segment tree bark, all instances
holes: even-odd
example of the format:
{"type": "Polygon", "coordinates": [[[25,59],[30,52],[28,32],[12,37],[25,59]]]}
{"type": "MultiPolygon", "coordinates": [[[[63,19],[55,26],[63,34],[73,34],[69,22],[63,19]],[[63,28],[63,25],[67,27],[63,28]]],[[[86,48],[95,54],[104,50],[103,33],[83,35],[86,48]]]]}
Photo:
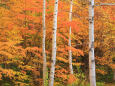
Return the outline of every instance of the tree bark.
{"type": "Polygon", "coordinates": [[[58,7],[58,0],[55,0],[54,13],[53,27],[53,31],[52,42],[52,54],[51,63],[50,76],[49,86],[53,86],[54,82],[55,66],[56,60],[56,39],[57,25],[57,21],[58,7]]]}
{"type": "MultiPolygon", "coordinates": [[[[70,73],[73,74],[72,59],[72,55],[71,46],[71,27],[70,25],[69,34],[69,48],[70,46],[69,53],[69,65],[70,73]]],[[[70,1],[70,6],[69,19],[70,23],[72,20],[72,10],[73,4],[73,0],[70,1]]]]}
{"type": "Polygon", "coordinates": [[[42,19],[43,25],[43,36],[42,43],[42,47],[43,61],[43,86],[47,86],[45,85],[46,83],[46,77],[47,73],[46,75],[47,71],[46,58],[45,45],[46,32],[45,19],[45,12],[46,6],[45,8],[46,2],[46,0],[43,0],[43,14],[42,18],[44,19],[42,19]]]}
{"type": "Polygon", "coordinates": [[[95,63],[94,50],[94,0],[89,0],[89,74],[90,82],[90,86],[96,86],[96,78],[95,67],[95,63]]]}

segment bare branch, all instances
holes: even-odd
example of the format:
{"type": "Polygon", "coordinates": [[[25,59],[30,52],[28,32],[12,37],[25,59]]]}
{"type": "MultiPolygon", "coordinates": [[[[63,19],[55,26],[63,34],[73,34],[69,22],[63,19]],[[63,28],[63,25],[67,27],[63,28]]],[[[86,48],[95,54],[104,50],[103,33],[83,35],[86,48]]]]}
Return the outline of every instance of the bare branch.
{"type": "Polygon", "coordinates": [[[101,3],[97,2],[96,4],[95,2],[95,6],[115,6],[115,3],[101,3]]]}

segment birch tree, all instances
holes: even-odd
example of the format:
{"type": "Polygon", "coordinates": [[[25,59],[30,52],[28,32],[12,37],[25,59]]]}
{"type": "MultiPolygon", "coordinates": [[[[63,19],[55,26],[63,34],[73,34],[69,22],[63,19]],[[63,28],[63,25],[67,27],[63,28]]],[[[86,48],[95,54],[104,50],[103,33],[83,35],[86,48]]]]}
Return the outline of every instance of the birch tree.
{"type": "Polygon", "coordinates": [[[45,86],[46,82],[46,77],[47,73],[46,75],[47,71],[46,59],[45,46],[45,42],[46,32],[45,19],[45,12],[46,6],[45,8],[46,2],[46,0],[43,0],[43,14],[42,19],[43,17],[42,21],[43,25],[43,34],[42,47],[43,61],[43,86],[45,86]]]}
{"type": "Polygon", "coordinates": [[[51,63],[50,76],[49,86],[53,86],[54,82],[55,66],[56,62],[56,39],[57,25],[57,20],[58,6],[58,0],[55,0],[54,11],[54,15],[53,26],[53,30],[52,43],[52,54],[51,63]]]}
{"type": "Polygon", "coordinates": [[[96,86],[96,80],[95,67],[95,63],[94,50],[94,0],[89,0],[89,74],[90,82],[90,86],[96,86]]]}
{"type": "MultiPolygon", "coordinates": [[[[70,48],[69,51],[69,65],[70,73],[73,74],[72,59],[72,55],[71,46],[71,27],[70,25],[69,32],[69,44],[68,44],[70,48]]],[[[72,10],[73,4],[73,0],[70,1],[70,6],[69,19],[70,23],[72,20],[72,10]]]]}

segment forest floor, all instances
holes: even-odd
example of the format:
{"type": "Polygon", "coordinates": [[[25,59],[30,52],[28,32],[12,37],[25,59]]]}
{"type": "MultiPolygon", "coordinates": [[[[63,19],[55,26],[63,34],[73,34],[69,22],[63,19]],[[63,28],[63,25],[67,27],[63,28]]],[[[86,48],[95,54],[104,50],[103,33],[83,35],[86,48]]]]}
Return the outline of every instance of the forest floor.
{"type": "Polygon", "coordinates": [[[112,84],[105,84],[105,86],[115,86],[115,83],[110,83],[112,84]]]}

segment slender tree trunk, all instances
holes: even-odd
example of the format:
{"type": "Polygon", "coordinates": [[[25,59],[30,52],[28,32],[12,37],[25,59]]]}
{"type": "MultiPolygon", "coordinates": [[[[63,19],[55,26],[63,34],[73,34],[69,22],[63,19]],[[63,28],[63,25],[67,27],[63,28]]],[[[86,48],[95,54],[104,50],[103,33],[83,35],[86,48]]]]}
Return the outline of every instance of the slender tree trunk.
{"type": "Polygon", "coordinates": [[[54,13],[54,17],[53,26],[53,30],[52,43],[52,54],[51,63],[50,76],[49,86],[53,86],[54,82],[55,66],[56,60],[56,39],[57,25],[57,21],[58,7],[58,0],[55,0],[54,13]]]}
{"type": "Polygon", "coordinates": [[[113,76],[114,74],[113,79],[115,82],[115,68],[113,71],[113,76]]]}
{"type": "MultiPolygon", "coordinates": [[[[72,55],[71,46],[71,27],[70,25],[69,36],[69,48],[70,46],[69,53],[69,65],[70,73],[73,74],[72,59],[72,55]]],[[[70,1],[70,6],[69,19],[70,23],[72,20],[72,10],[73,4],[73,0],[70,1]]]]}
{"type": "Polygon", "coordinates": [[[43,38],[42,43],[43,41],[42,45],[43,43],[42,47],[43,61],[43,86],[47,86],[45,85],[46,83],[46,77],[47,73],[46,75],[47,71],[46,58],[45,46],[45,42],[46,32],[45,19],[45,12],[46,6],[45,8],[46,2],[46,0],[43,0],[43,20],[42,18],[43,26],[43,38]]]}
{"type": "Polygon", "coordinates": [[[95,67],[95,63],[94,50],[94,0],[89,0],[89,74],[90,82],[90,86],[96,86],[96,80],[95,67]]]}

